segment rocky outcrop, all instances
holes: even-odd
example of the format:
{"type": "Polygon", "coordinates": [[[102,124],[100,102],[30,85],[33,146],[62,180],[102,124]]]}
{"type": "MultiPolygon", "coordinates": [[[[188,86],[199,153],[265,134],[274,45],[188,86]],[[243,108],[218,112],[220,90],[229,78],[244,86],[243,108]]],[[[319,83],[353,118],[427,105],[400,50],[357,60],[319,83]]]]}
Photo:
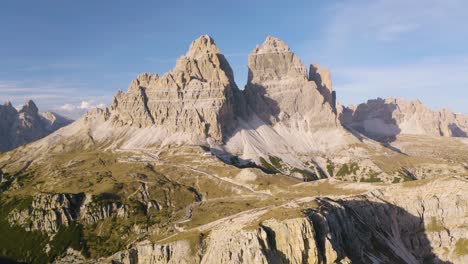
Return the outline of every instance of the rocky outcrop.
{"type": "Polygon", "coordinates": [[[331,75],[329,70],[325,67],[321,67],[315,63],[311,63],[309,70],[309,80],[315,82],[319,91],[324,98],[327,103],[331,106],[335,113],[337,112],[336,91],[333,91],[331,75]]]}
{"type": "Polygon", "coordinates": [[[23,226],[27,231],[36,230],[42,230],[48,232],[57,232],[62,225],[68,226],[72,222],[77,220],[80,214],[80,208],[85,198],[84,194],[48,194],[42,193],[35,196],[34,197],[31,204],[26,209],[22,210],[14,209],[9,215],[8,221],[13,225],[23,226]]]}
{"type": "Polygon", "coordinates": [[[401,99],[388,98],[386,99],[377,98],[379,99],[370,100],[353,108],[345,108],[340,118],[343,124],[360,132],[372,138],[386,141],[390,141],[396,136],[400,134],[425,135],[451,137],[468,137],[468,116],[454,113],[447,110],[433,111],[424,106],[420,101],[408,101],[401,99]]]}
{"type": "Polygon", "coordinates": [[[468,250],[460,242],[466,240],[468,203],[468,197],[464,190],[468,183],[464,178],[447,178],[436,181],[409,183],[382,189],[362,195],[343,198],[316,198],[313,205],[303,211],[303,216],[280,220],[273,218],[260,222],[257,228],[247,221],[256,221],[258,216],[250,213],[233,218],[210,230],[208,235],[197,245],[188,246],[189,240],[181,240],[167,244],[155,245],[148,241],[135,245],[132,249],[117,253],[112,258],[115,263],[226,263],[455,263],[465,263],[468,259],[468,250]]]}
{"type": "Polygon", "coordinates": [[[224,56],[219,51],[211,37],[205,35],[192,42],[186,55],[178,59],[175,68],[161,77],[147,73],[139,76],[131,84],[127,93],[119,92],[114,98],[111,108],[111,121],[118,126],[123,126],[127,125],[141,128],[156,127],[163,129],[169,133],[180,133],[189,135],[190,141],[204,144],[206,138],[210,137],[221,142],[229,134],[236,125],[235,100],[240,92],[234,82],[233,72],[224,56]]]}
{"type": "Polygon", "coordinates": [[[268,37],[262,45],[255,48],[249,56],[248,63],[249,72],[247,84],[245,90],[246,100],[250,108],[265,122],[272,125],[279,123],[305,131],[316,131],[320,129],[334,128],[338,126],[334,112],[332,99],[324,97],[318,89],[331,89],[331,84],[322,70],[311,72],[311,79],[308,78],[306,68],[299,59],[283,41],[273,37],[268,37]]]}
{"type": "Polygon", "coordinates": [[[37,107],[33,101],[28,101],[22,108],[22,109],[18,111],[9,103],[0,106],[0,151],[8,151],[17,147],[31,142],[46,136],[58,129],[71,123],[73,121],[52,112],[40,113],[37,107]]]}
{"type": "Polygon", "coordinates": [[[94,196],[87,195],[86,199],[82,205],[80,209],[80,215],[79,222],[87,224],[92,224],[97,222],[114,216],[123,218],[128,216],[128,208],[120,199],[105,193],[100,195],[94,196]]]}
{"type": "Polygon", "coordinates": [[[74,194],[59,194],[39,193],[34,196],[31,203],[24,209],[15,209],[9,213],[8,221],[10,224],[24,227],[27,231],[39,230],[51,233],[57,232],[61,226],[68,226],[72,223],[78,223],[92,224],[112,216],[123,217],[127,216],[127,210],[122,202],[110,200],[99,196],[84,195],[84,193],[74,194]]]}
{"type": "Polygon", "coordinates": [[[189,264],[194,263],[198,263],[194,254],[191,250],[190,245],[187,241],[178,241],[164,245],[155,245],[148,241],[144,241],[128,251],[120,252],[112,256],[112,263],[121,264],[151,263],[166,263],[168,264],[185,263],[189,264]]]}

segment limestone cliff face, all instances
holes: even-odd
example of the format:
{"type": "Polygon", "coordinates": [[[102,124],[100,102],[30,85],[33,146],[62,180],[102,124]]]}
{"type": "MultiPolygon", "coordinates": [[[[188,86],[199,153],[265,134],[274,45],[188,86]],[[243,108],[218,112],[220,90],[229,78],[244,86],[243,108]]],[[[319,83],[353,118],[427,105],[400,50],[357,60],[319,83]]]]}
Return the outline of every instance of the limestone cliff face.
{"type": "Polygon", "coordinates": [[[50,112],[40,113],[37,107],[33,101],[29,101],[18,111],[9,103],[0,106],[0,151],[7,151],[17,147],[31,142],[41,138],[53,132],[58,129],[71,123],[73,121],[50,112]]]}
{"type": "Polygon", "coordinates": [[[211,37],[205,35],[192,42],[186,55],[178,59],[174,69],[160,77],[152,74],[143,74],[137,77],[130,86],[127,93],[120,92],[115,96],[111,109],[112,113],[110,119],[119,126],[129,125],[139,127],[160,127],[171,133],[177,132],[190,134],[195,142],[204,142],[205,138],[210,137],[221,142],[236,125],[235,106],[235,99],[239,93],[238,89],[234,82],[233,72],[225,58],[219,51],[211,37]]]}
{"type": "Polygon", "coordinates": [[[188,240],[181,240],[167,244],[157,245],[147,241],[136,245],[131,249],[117,253],[112,258],[113,263],[137,264],[142,263],[307,263],[458,263],[465,263],[468,259],[465,249],[467,225],[468,198],[464,189],[468,185],[465,178],[446,178],[436,181],[424,183],[417,182],[421,186],[406,184],[384,188],[366,194],[341,198],[315,198],[315,205],[305,209],[303,217],[293,217],[284,220],[272,219],[262,221],[257,228],[249,227],[249,221],[256,221],[256,214],[247,213],[231,219],[209,230],[208,235],[196,245],[188,246],[188,240]]]}
{"type": "Polygon", "coordinates": [[[125,264],[148,263],[158,263],[176,264],[181,263],[192,264],[197,263],[197,257],[194,257],[191,251],[190,244],[186,241],[178,241],[164,245],[155,245],[148,241],[141,242],[135,247],[127,251],[117,253],[112,257],[112,261],[103,261],[104,264],[108,262],[125,264]]]}
{"type": "MultiPolygon", "coordinates": [[[[268,37],[262,45],[255,48],[249,56],[248,65],[249,70],[248,81],[245,89],[246,99],[250,108],[262,119],[269,124],[283,123],[289,127],[296,128],[306,131],[314,131],[321,129],[333,127],[337,127],[336,118],[330,99],[323,96],[319,90],[316,83],[317,79],[314,73],[309,81],[307,74],[307,69],[285,43],[278,39],[273,37],[268,37]]],[[[322,87],[322,81],[319,86],[322,87]]]]}
{"type": "Polygon", "coordinates": [[[50,233],[57,232],[61,226],[66,226],[77,222],[91,224],[115,215],[115,216],[124,217],[127,215],[127,210],[123,204],[117,201],[107,202],[96,201],[96,198],[83,193],[73,194],[58,193],[58,194],[41,193],[34,196],[31,203],[24,209],[20,210],[16,209],[10,212],[8,219],[10,224],[20,226],[29,231],[38,230],[50,233]]]}
{"type": "Polygon", "coordinates": [[[468,134],[468,116],[453,113],[447,110],[436,111],[432,111],[426,107],[419,101],[408,101],[401,99],[388,98],[384,99],[379,98],[374,100],[369,100],[365,103],[358,105],[353,109],[349,108],[344,111],[340,118],[344,124],[359,131],[364,134],[374,138],[381,139],[390,138],[400,134],[428,135],[433,136],[456,137],[466,137],[468,134]]]}
{"type": "Polygon", "coordinates": [[[336,93],[333,89],[332,84],[331,74],[328,68],[319,66],[318,64],[312,63],[309,68],[309,80],[315,82],[319,91],[324,98],[325,102],[328,102],[336,114],[337,111],[336,93]]]}

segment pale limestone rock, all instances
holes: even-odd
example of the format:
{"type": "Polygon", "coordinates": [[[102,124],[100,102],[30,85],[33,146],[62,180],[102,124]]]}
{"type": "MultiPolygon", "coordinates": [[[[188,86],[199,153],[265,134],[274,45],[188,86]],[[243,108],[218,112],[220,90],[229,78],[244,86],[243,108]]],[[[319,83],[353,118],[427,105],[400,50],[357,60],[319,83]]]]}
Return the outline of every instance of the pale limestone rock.
{"type": "Polygon", "coordinates": [[[221,142],[236,125],[234,99],[239,92],[235,84],[232,70],[223,55],[219,51],[211,37],[205,35],[192,42],[186,55],[178,59],[174,69],[160,77],[149,74],[141,74],[130,86],[127,94],[120,92],[115,96],[111,109],[111,120],[117,126],[124,126],[128,125],[140,128],[156,127],[164,130],[168,133],[180,133],[188,135],[190,143],[202,143],[208,136],[221,142]]]}
{"type": "Polygon", "coordinates": [[[370,137],[384,140],[391,139],[400,134],[423,135],[451,137],[468,137],[468,116],[459,114],[455,114],[447,110],[436,111],[432,111],[426,107],[418,100],[412,101],[408,101],[401,99],[390,98],[384,99],[378,98],[359,105],[354,109],[348,108],[346,112],[343,112],[340,118],[344,125],[348,126],[370,137]]]}
{"type": "Polygon", "coordinates": [[[28,208],[20,210],[14,209],[9,215],[8,220],[10,224],[24,227],[27,230],[39,230],[51,233],[57,232],[62,225],[67,226],[74,222],[78,222],[88,224],[92,224],[104,219],[114,216],[121,217],[126,217],[128,214],[127,210],[121,202],[94,202],[92,196],[81,193],[77,194],[66,194],[62,193],[58,194],[40,193],[34,196],[32,201],[28,208]]]}
{"type": "Polygon", "coordinates": [[[148,241],[143,241],[136,246],[129,250],[114,254],[111,261],[103,261],[103,263],[108,263],[110,262],[118,264],[143,264],[147,263],[160,264],[170,264],[187,263],[185,264],[199,263],[193,253],[188,242],[181,240],[183,241],[178,241],[165,245],[155,245],[148,241]]]}
{"type": "Polygon", "coordinates": [[[148,73],[143,73],[139,75],[138,75],[136,79],[133,80],[128,88],[128,93],[131,93],[138,92],[140,88],[145,89],[149,86],[150,86],[152,82],[156,81],[159,77],[159,76],[154,74],[148,73]]]}
{"type": "Polygon", "coordinates": [[[283,123],[286,126],[305,131],[316,131],[320,129],[335,128],[338,126],[336,119],[336,115],[330,104],[323,104],[326,100],[319,91],[315,82],[308,79],[306,68],[295,54],[291,52],[287,45],[279,39],[272,37],[268,37],[262,45],[253,50],[249,56],[248,65],[249,70],[248,81],[245,91],[247,101],[249,106],[261,119],[269,124],[283,123]]]}
{"type": "Polygon", "coordinates": [[[213,231],[213,232],[208,239],[208,244],[204,255],[200,263],[205,264],[228,263],[236,264],[247,263],[251,263],[268,264],[268,256],[264,253],[271,250],[270,245],[265,243],[267,240],[267,233],[262,229],[257,230],[236,230],[238,231],[227,230],[223,235],[222,231],[213,231]]]}
{"type": "Polygon", "coordinates": [[[283,221],[279,221],[274,219],[268,220],[262,223],[263,228],[273,233],[275,242],[276,250],[282,253],[285,262],[298,264],[305,263],[319,263],[319,253],[316,245],[314,228],[311,223],[307,218],[301,218],[299,219],[288,219],[283,221]]]}
{"type": "Polygon", "coordinates": [[[311,63],[309,70],[309,80],[315,82],[319,91],[322,95],[327,103],[329,103],[333,110],[337,113],[336,93],[333,89],[330,71],[325,67],[321,67],[315,63],[311,63]]]}
{"type": "Polygon", "coordinates": [[[19,211],[16,209],[10,213],[8,220],[9,220],[10,224],[22,226],[27,230],[42,230],[48,232],[57,232],[62,225],[67,226],[78,218],[80,213],[80,207],[84,199],[84,194],[49,194],[41,193],[36,195],[35,195],[29,208],[19,211]]]}

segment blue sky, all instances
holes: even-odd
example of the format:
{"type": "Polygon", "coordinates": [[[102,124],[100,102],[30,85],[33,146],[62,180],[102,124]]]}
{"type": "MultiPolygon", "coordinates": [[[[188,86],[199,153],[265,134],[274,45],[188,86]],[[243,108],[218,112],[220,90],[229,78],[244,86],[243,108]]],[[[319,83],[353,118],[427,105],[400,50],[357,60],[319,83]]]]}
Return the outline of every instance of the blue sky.
{"type": "Polygon", "coordinates": [[[247,54],[258,44],[262,43],[269,34],[284,40],[306,65],[313,61],[330,69],[338,100],[344,104],[359,103],[371,98],[382,97],[397,97],[420,100],[433,109],[448,108],[455,112],[468,113],[468,0],[411,0],[281,1],[252,0],[220,1],[161,1],[29,0],[3,0],[0,7],[0,101],[11,101],[16,106],[32,98],[43,111],[50,110],[74,117],[94,106],[110,104],[112,96],[120,89],[126,90],[132,79],[142,72],[163,74],[173,67],[177,58],[185,53],[191,41],[203,34],[211,35],[232,66],[238,86],[244,87],[247,75],[247,54]]]}

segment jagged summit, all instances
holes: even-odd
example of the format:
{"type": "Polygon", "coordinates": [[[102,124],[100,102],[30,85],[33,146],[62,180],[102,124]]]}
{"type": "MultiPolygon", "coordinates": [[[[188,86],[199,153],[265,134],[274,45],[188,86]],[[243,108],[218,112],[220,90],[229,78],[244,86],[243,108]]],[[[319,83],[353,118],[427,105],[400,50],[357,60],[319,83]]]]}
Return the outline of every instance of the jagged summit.
{"type": "Polygon", "coordinates": [[[282,121],[290,128],[293,124],[302,130],[311,131],[326,127],[336,127],[336,117],[329,105],[322,104],[325,100],[317,88],[316,80],[309,80],[307,74],[307,69],[297,56],[293,53],[283,41],[273,37],[268,37],[264,43],[249,54],[248,67],[249,71],[248,82],[245,90],[247,95],[246,99],[259,117],[269,123],[276,123],[282,121]]]}
{"type": "Polygon", "coordinates": [[[110,115],[108,119],[114,126],[121,127],[149,128],[159,131],[148,141],[160,144],[165,141],[187,142],[202,144],[210,137],[218,141],[222,141],[230,131],[231,127],[235,126],[234,101],[235,94],[239,93],[238,89],[234,82],[234,75],[229,64],[216,46],[214,40],[205,34],[196,40],[192,42],[186,54],[178,59],[174,68],[160,77],[157,75],[146,73],[139,75],[131,84],[127,93],[118,93],[114,98],[110,115]]]}
{"type": "Polygon", "coordinates": [[[281,40],[277,38],[272,36],[268,36],[262,45],[258,46],[258,44],[255,49],[254,49],[252,53],[258,54],[275,53],[281,53],[290,52],[290,50],[287,44],[281,40]]]}
{"type": "Polygon", "coordinates": [[[0,106],[0,151],[7,151],[22,145],[29,143],[45,136],[64,126],[69,125],[72,121],[56,114],[47,112],[42,114],[39,111],[37,106],[31,99],[25,103],[20,111],[17,111],[10,102],[0,106]]]}
{"type": "Polygon", "coordinates": [[[208,35],[202,35],[191,43],[189,49],[186,54],[185,56],[187,57],[196,59],[204,55],[209,54],[215,54],[219,53],[219,50],[214,41],[213,38],[208,35]]]}
{"type": "Polygon", "coordinates": [[[128,88],[128,92],[130,93],[134,93],[138,92],[139,88],[144,88],[149,87],[152,82],[157,80],[159,77],[159,75],[145,72],[137,76],[131,83],[128,88]]]}
{"type": "Polygon", "coordinates": [[[38,114],[39,112],[39,110],[35,103],[31,100],[30,100],[25,103],[20,111],[21,112],[26,112],[32,114],[38,114]]]}
{"type": "Polygon", "coordinates": [[[3,106],[8,107],[13,107],[14,108],[11,102],[12,101],[9,101],[5,102],[3,106]]]}
{"type": "Polygon", "coordinates": [[[249,68],[248,83],[286,79],[300,79],[307,80],[307,69],[297,56],[295,55],[283,41],[273,37],[268,37],[262,45],[257,47],[249,54],[248,67],[249,68]]]}

